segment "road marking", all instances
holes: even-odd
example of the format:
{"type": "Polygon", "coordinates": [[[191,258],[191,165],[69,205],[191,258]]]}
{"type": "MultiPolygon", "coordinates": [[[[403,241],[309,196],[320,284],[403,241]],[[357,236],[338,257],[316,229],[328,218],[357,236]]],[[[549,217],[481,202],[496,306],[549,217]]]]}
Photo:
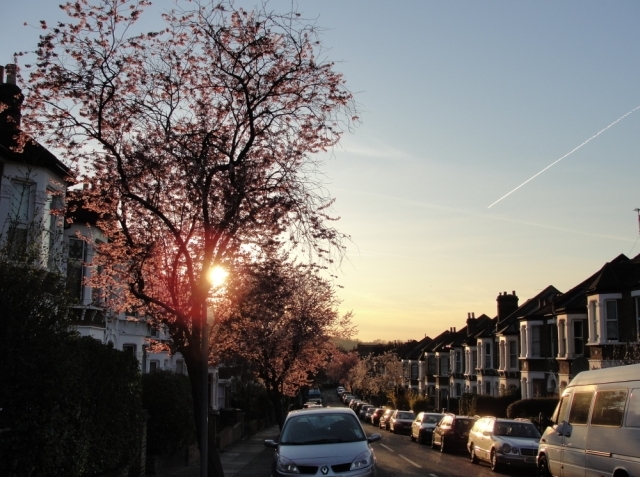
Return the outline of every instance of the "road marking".
{"type": "Polygon", "coordinates": [[[402,458],[406,461],[418,468],[423,468],[420,465],[403,456],[404,455],[400,455],[398,456],[402,458]]]}
{"type": "Polygon", "coordinates": [[[394,450],[387,446],[383,444],[379,444],[386,449],[391,452],[395,452],[394,450]]]}
{"type": "Polygon", "coordinates": [[[437,475],[432,473],[433,474],[429,474],[430,476],[431,477],[439,477],[437,475]]]}

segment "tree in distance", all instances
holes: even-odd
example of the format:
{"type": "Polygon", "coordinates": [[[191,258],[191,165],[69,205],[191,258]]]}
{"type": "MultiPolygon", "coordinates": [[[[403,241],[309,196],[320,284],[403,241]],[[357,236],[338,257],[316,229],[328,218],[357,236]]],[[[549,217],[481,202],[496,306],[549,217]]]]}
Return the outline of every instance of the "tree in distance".
{"type": "Polygon", "coordinates": [[[341,316],[337,309],[339,304],[334,288],[328,280],[322,277],[317,267],[293,262],[285,252],[265,253],[261,258],[242,265],[242,272],[235,273],[230,285],[230,291],[233,298],[228,317],[217,324],[215,340],[219,358],[229,362],[238,358],[244,362],[260,382],[264,384],[269,399],[274,407],[278,424],[282,426],[285,416],[283,405],[285,396],[293,397],[302,386],[311,384],[314,376],[322,369],[327,367],[332,356],[338,351],[332,343],[332,338],[349,338],[355,330],[351,324],[351,312],[341,316]]]}

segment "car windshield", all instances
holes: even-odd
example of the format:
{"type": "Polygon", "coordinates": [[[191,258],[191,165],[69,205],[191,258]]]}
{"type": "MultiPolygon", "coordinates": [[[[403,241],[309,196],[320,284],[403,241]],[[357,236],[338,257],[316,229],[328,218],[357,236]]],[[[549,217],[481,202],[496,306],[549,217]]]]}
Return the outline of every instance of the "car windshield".
{"type": "Polygon", "coordinates": [[[495,424],[494,435],[514,437],[531,438],[539,438],[540,434],[537,428],[531,423],[511,423],[499,422],[495,424]]]}
{"type": "Polygon", "coordinates": [[[328,444],[361,441],[367,439],[355,416],[343,413],[319,413],[317,414],[307,414],[298,416],[294,416],[289,419],[283,429],[281,438],[279,442],[282,445],[301,445],[328,444]]]}
{"type": "Polygon", "coordinates": [[[413,413],[411,412],[398,412],[396,415],[396,419],[413,420],[415,417],[413,413]]]}
{"type": "Polygon", "coordinates": [[[422,422],[428,424],[437,424],[440,420],[443,417],[439,415],[427,415],[426,417],[425,415],[422,421],[422,422]]]}

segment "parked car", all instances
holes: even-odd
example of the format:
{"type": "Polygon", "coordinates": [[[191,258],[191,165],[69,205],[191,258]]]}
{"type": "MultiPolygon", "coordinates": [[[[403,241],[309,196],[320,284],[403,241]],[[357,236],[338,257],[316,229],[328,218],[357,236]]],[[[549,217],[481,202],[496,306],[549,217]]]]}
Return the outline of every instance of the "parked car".
{"type": "Polygon", "coordinates": [[[551,419],[551,424],[542,434],[537,455],[538,476],[560,475],[570,477],[581,475],[633,476],[640,475],[640,463],[638,450],[640,446],[640,363],[616,367],[581,372],[572,380],[563,393],[551,419]]]}
{"type": "Polygon", "coordinates": [[[376,460],[370,444],[380,439],[380,434],[373,434],[367,437],[359,421],[352,410],[344,408],[319,408],[292,411],[286,417],[279,440],[264,440],[265,446],[275,449],[272,467],[272,477],[286,477],[303,474],[321,475],[340,475],[347,474],[362,477],[374,477],[376,460]]]}
{"type": "Polygon", "coordinates": [[[323,399],[321,391],[319,388],[313,388],[308,391],[308,394],[307,401],[320,400],[319,403],[322,404],[322,399],[323,399]]]}
{"type": "Polygon", "coordinates": [[[370,423],[374,426],[379,426],[380,419],[381,417],[384,413],[386,409],[387,408],[375,408],[371,416],[371,418],[370,423]]]}
{"type": "Polygon", "coordinates": [[[373,405],[367,404],[361,407],[359,412],[358,415],[360,419],[361,420],[366,422],[366,415],[369,410],[373,410],[375,408],[373,405]]]}
{"type": "Polygon", "coordinates": [[[376,408],[374,407],[376,406],[372,406],[366,410],[364,417],[364,422],[371,423],[371,418],[376,408]]]}
{"type": "Polygon", "coordinates": [[[379,428],[387,430],[389,429],[389,420],[391,416],[395,410],[393,409],[387,409],[381,417],[380,416],[379,423],[379,428]]]}
{"type": "Polygon", "coordinates": [[[443,414],[436,413],[420,412],[411,425],[410,436],[411,440],[415,442],[416,441],[421,444],[430,444],[432,440],[433,430],[443,416],[443,414]]]}
{"type": "Polygon", "coordinates": [[[320,404],[315,401],[311,401],[303,404],[303,408],[305,409],[310,408],[319,408],[323,407],[322,404],[320,404]]]}
{"type": "Polygon", "coordinates": [[[342,394],[340,400],[341,398],[342,402],[346,404],[348,399],[355,397],[350,393],[346,392],[342,394]]]}
{"type": "Polygon", "coordinates": [[[412,411],[408,411],[396,410],[391,416],[389,420],[389,431],[392,433],[408,433],[415,418],[415,413],[412,411]]]}
{"type": "Polygon", "coordinates": [[[345,388],[341,386],[337,387],[337,392],[338,396],[340,396],[345,392],[345,388]]]}
{"type": "Polygon", "coordinates": [[[450,450],[459,450],[466,449],[468,442],[469,433],[474,424],[477,419],[475,417],[455,415],[451,413],[446,413],[436,426],[434,430],[431,444],[432,448],[438,447],[442,453],[450,450]]]}
{"type": "Polygon", "coordinates": [[[527,420],[517,420],[488,417],[477,420],[469,434],[467,449],[468,449],[472,463],[478,463],[479,459],[489,462],[492,470],[496,471],[504,465],[536,468],[536,456],[540,439],[540,433],[534,424],[527,420]]]}

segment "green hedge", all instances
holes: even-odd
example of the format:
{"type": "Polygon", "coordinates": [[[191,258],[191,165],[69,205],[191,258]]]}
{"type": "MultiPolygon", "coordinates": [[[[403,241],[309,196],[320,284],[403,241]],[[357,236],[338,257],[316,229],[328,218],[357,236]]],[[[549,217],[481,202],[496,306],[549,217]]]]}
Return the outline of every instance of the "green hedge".
{"type": "Polygon", "coordinates": [[[142,401],[144,409],[148,412],[149,416],[147,423],[147,453],[155,455],[171,454],[193,443],[196,435],[193,413],[193,404],[189,377],[168,371],[157,371],[143,376],[142,385],[143,383],[142,401]]]}
{"type": "Polygon", "coordinates": [[[507,408],[507,417],[512,418],[527,418],[538,422],[541,412],[545,418],[549,418],[553,413],[558,402],[558,398],[533,398],[531,399],[525,399],[514,402],[507,408]]]}
{"type": "Polygon", "coordinates": [[[141,419],[141,384],[137,361],[134,357],[106,346],[91,338],[81,338],[69,330],[69,301],[63,277],[57,275],[0,261],[0,295],[2,299],[0,322],[0,426],[7,431],[0,434],[0,475],[8,477],[25,476],[92,476],[128,465],[139,450],[141,419]]]}
{"type": "Polygon", "coordinates": [[[472,415],[502,417],[507,417],[507,409],[513,402],[519,399],[518,394],[501,396],[497,397],[465,393],[459,400],[460,414],[474,416],[472,415]]]}

